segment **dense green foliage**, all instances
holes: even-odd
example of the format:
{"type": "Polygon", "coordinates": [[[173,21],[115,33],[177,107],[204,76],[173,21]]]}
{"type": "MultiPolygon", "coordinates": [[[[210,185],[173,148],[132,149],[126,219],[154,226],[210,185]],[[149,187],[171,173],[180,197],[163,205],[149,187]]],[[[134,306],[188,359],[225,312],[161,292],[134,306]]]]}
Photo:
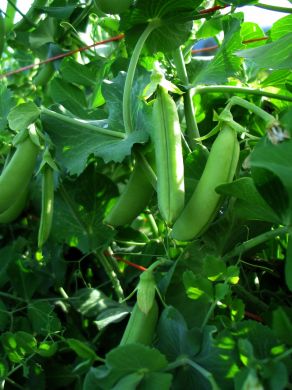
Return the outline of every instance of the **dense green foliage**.
{"type": "MultiPolygon", "coordinates": [[[[1,150],[0,203],[0,389],[52,389],[101,390],[160,389],[240,390],[255,389],[282,390],[291,388],[292,376],[292,88],[292,7],[265,33],[258,24],[244,21],[241,6],[249,3],[258,11],[259,1],[148,0],[124,1],[35,0],[24,18],[15,24],[17,1],[11,0],[0,14],[0,146],[1,150]],[[196,43],[212,37],[219,47],[209,55],[201,56],[191,50],[196,43]],[[39,66],[34,64],[58,56],[39,66]],[[94,47],[84,46],[105,40],[94,47]]],[[[280,16],[283,9],[275,6],[280,16]]]]}

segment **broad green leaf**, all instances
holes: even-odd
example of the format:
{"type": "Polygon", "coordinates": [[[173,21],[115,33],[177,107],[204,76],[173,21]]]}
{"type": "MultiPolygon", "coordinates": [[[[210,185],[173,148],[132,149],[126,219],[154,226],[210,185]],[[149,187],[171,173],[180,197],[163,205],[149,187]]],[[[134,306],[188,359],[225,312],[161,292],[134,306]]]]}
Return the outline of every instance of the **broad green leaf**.
{"type": "Polygon", "coordinates": [[[77,339],[69,338],[70,339],[66,339],[66,341],[71,349],[80,357],[83,359],[96,360],[97,356],[94,350],[85,343],[77,339]]]}
{"type": "Polygon", "coordinates": [[[129,390],[133,390],[137,389],[137,387],[141,382],[143,379],[144,375],[143,373],[135,372],[125,376],[120,380],[118,382],[113,388],[112,386],[112,390],[122,390],[126,389],[129,390]]]}
{"type": "Polygon", "coordinates": [[[142,370],[146,370],[149,372],[155,371],[159,371],[165,369],[168,363],[164,355],[156,349],[152,348],[139,344],[130,344],[124,345],[111,350],[106,356],[106,364],[110,369],[118,372],[123,373],[123,375],[134,372],[138,372],[142,370]]]}
{"type": "Polygon", "coordinates": [[[99,314],[94,322],[97,326],[100,331],[112,323],[114,323],[119,322],[129,314],[129,308],[128,310],[126,306],[120,304],[115,307],[110,308],[102,310],[103,311],[99,314]]]}
{"type": "Polygon", "coordinates": [[[273,311],[272,314],[272,329],[274,330],[275,334],[279,339],[282,342],[288,345],[288,346],[292,346],[292,321],[291,323],[292,316],[291,309],[286,308],[284,307],[278,306],[278,308],[273,311]]]}
{"type": "Polygon", "coordinates": [[[48,43],[55,42],[55,37],[57,32],[58,26],[56,20],[53,18],[46,18],[46,19],[40,22],[37,27],[30,35],[30,36],[29,40],[32,47],[33,48],[39,48],[39,47],[48,43]]]}
{"type": "Polygon", "coordinates": [[[109,298],[101,291],[97,289],[91,288],[82,288],[84,289],[79,289],[70,301],[72,305],[82,316],[89,317],[94,317],[98,315],[107,308],[115,307],[117,304],[116,302],[109,298]]]}
{"type": "Polygon", "coordinates": [[[274,86],[277,88],[281,88],[285,89],[288,82],[289,84],[289,81],[292,85],[292,73],[290,69],[288,70],[276,70],[271,72],[265,79],[261,81],[261,86],[264,87],[274,86]]]}
{"type": "Polygon", "coordinates": [[[57,6],[43,7],[41,8],[44,13],[53,18],[59,19],[62,20],[69,18],[73,12],[77,7],[77,1],[75,0],[74,1],[70,0],[70,4],[63,6],[57,6]]]}
{"type": "Polygon", "coordinates": [[[30,304],[27,309],[28,317],[31,323],[33,330],[36,334],[47,336],[49,332],[52,333],[57,332],[61,330],[61,325],[60,321],[56,315],[53,310],[53,306],[46,301],[35,302],[30,304]]]}
{"type": "MultiPolygon", "coordinates": [[[[251,22],[246,22],[242,23],[240,32],[242,40],[243,41],[251,40],[252,39],[261,38],[265,36],[264,32],[258,24],[251,22]]],[[[260,46],[264,44],[263,41],[258,41],[256,42],[248,43],[248,48],[256,47],[260,46]]]]}
{"type": "Polygon", "coordinates": [[[96,70],[95,73],[92,64],[83,65],[77,62],[71,58],[67,58],[62,61],[60,72],[61,70],[63,80],[64,80],[70,83],[77,84],[89,87],[94,87],[96,80],[96,70]]]}
{"type": "Polygon", "coordinates": [[[27,128],[28,126],[36,121],[40,115],[40,111],[38,107],[32,102],[27,102],[29,103],[24,103],[14,107],[9,113],[7,118],[8,120],[9,125],[11,129],[16,131],[20,131],[27,128]]]}
{"type": "Polygon", "coordinates": [[[9,268],[7,270],[7,274],[10,278],[10,282],[16,294],[25,299],[30,300],[33,295],[42,282],[41,279],[34,277],[34,272],[27,266],[26,262],[22,259],[18,259],[14,262],[9,264],[9,268]]]}
{"type": "Polygon", "coordinates": [[[7,124],[7,117],[14,104],[12,93],[3,83],[0,83],[0,134],[2,133],[5,128],[7,124]]]}
{"type": "Polygon", "coordinates": [[[183,281],[186,291],[187,296],[191,299],[195,300],[205,296],[211,301],[213,300],[213,289],[212,282],[211,282],[206,278],[202,278],[202,276],[200,275],[196,275],[191,271],[185,271],[183,275],[183,281]]]}
{"type": "Polygon", "coordinates": [[[282,18],[281,18],[274,23],[269,33],[270,36],[273,41],[275,41],[282,37],[291,32],[292,28],[292,15],[288,15],[282,18]]]}
{"type": "Polygon", "coordinates": [[[260,220],[274,222],[280,222],[279,218],[272,208],[265,201],[261,196],[256,187],[251,177],[244,177],[239,179],[238,179],[231,183],[223,185],[218,186],[215,190],[219,193],[237,198],[235,206],[234,211],[238,216],[245,219],[256,220],[260,220]]]}
{"type": "Polygon", "coordinates": [[[55,196],[53,224],[51,234],[51,238],[57,242],[65,242],[71,246],[78,247],[83,253],[101,248],[105,248],[110,242],[115,234],[114,230],[102,223],[104,216],[104,207],[110,199],[112,192],[112,183],[104,176],[99,174],[98,169],[92,163],[76,181],[67,180],[63,182],[62,188],[55,196]]]}
{"type": "Polygon", "coordinates": [[[234,55],[235,51],[242,47],[240,32],[240,21],[236,15],[234,16],[229,16],[224,18],[222,22],[222,26],[224,30],[224,39],[219,49],[214,57],[211,61],[199,61],[194,58],[188,67],[190,80],[193,86],[200,84],[219,84],[227,81],[228,77],[233,76],[239,71],[241,60],[234,55]]]}
{"type": "Polygon", "coordinates": [[[271,43],[266,43],[265,45],[255,48],[238,51],[235,54],[240,57],[250,60],[255,63],[256,66],[261,69],[266,69],[268,66],[268,69],[291,69],[292,65],[292,33],[288,33],[280,38],[276,41],[271,43]]]}
{"type": "Polygon", "coordinates": [[[125,158],[131,154],[132,147],[136,143],[145,143],[149,135],[142,131],[135,131],[125,138],[119,138],[99,133],[98,129],[95,130],[93,124],[89,128],[84,126],[81,120],[75,120],[74,123],[66,121],[66,117],[60,114],[57,118],[43,113],[41,117],[44,128],[50,136],[56,147],[56,160],[72,174],[79,174],[85,169],[87,160],[90,155],[94,155],[103,158],[106,163],[111,161],[122,162],[125,158]]]}
{"type": "Polygon", "coordinates": [[[292,233],[289,234],[287,250],[286,254],[285,267],[285,280],[288,287],[291,292],[292,290],[292,233]]]}
{"type": "Polygon", "coordinates": [[[58,344],[53,341],[44,341],[39,344],[39,345],[36,352],[41,356],[44,357],[51,357],[56,354],[56,353],[58,350],[58,344]]]}
{"type": "Polygon", "coordinates": [[[292,146],[292,140],[287,140],[283,142],[276,144],[271,143],[268,139],[264,139],[256,145],[251,155],[251,161],[252,175],[259,191],[264,198],[280,217],[284,224],[290,223],[292,219],[292,146]]]}
{"type": "Polygon", "coordinates": [[[152,373],[146,375],[143,380],[140,384],[139,386],[139,390],[149,390],[147,389],[156,390],[167,390],[171,389],[171,386],[173,375],[169,373],[157,372],[150,372],[152,373]]]}
{"type": "Polygon", "coordinates": [[[178,2],[174,0],[149,0],[146,2],[143,0],[139,0],[136,2],[134,12],[125,13],[122,17],[122,29],[129,30],[127,35],[132,39],[139,37],[147,25],[150,20],[157,20],[159,23],[158,27],[152,32],[146,43],[147,48],[152,52],[163,51],[171,51],[177,48],[187,40],[190,34],[192,27],[192,22],[196,13],[195,10],[202,2],[201,0],[186,0],[182,2],[178,2]]]}
{"type": "Polygon", "coordinates": [[[73,114],[78,116],[81,118],[86,118],[86,113],[85,109],[87,108],[87,103],[85,95],[83,91],[77,86],[67,82],[60,78],[54,78],[50,84],[50,94],[53,100],[57,103],[61,104],[73,114]]]}
{"type": "Polygon", "coordinates": [[[202,335],[199,329],[195,328],[189,331],[184,318],[179,311],[174,308],[175,307],[167,306],[163,311],[160,318],[157,330],[158,338],[158,347],[160,351],[164,353],[168,360],[173,361],[179,356],[184,355],[194,356],[198,353],[201,347],[202,335]]]}

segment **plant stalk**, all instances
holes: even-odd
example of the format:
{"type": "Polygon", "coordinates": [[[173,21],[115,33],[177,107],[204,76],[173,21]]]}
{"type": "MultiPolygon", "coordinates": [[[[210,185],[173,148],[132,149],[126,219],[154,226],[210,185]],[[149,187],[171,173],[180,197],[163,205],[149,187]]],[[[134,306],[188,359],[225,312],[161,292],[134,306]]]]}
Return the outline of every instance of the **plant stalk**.
{"type": "Polygon", "coordinates": [[[95,126],[79,120],[71,118],[65,115],[54,112],[45,108],[41,108],[41,113],[62,121],[68,124],[81,126],[85,129],[95,132],[101,135],[107,136],[120,139],[124,139],[125,138],[125,134],[121,132],[114,131],[95,126]]]}
{"type": "MultiPolygon", "coordinates": [[[[200,138],[200,134],[198,128],[195,116],[195,109],[193,104],[192,95],[192,90],[189,88],[183,96],[185,113],[186,124],[190,148],[193,149],[199,141],[195,141],[195,138],[200,138]]],[[[173,52],[173,58],[174,62],[177,72],[178,76],[184,85],[189,86],[189,81],[184,60],[183,54],[180,47],[173,52]]]]}
{"type": "Polygon", "coordinates": [[[134,131],[131,113],[132,113],[131,106],[131,96],[134,78],[135,72],[140,55],[144,45],[147,39],[153,30],[158,26],[157,21],[153,21],[148,24],[146,28],[139,38],[137,42],[131,57],[126,77],[123,96],[123,118],[126,135],[134,131]]]}
{"type": "Polygon", "coordinates": [[[103,268],[110,280],[114,289],[119,302],[122,302],[124,299],[124,294],[119,280],[113,268],[108,261],[108,260],[104,254],[95,252],[95,253],[103,268]]]}
{"type": "Polygon", "coordinates": [[[238,105],[246,109],[251,111],[255,114],[262,118],[267,124],[268,125],[275,122],[276,121],[274,117],[259,107],[254,104],[243,99],[237,96],[233,96],[230,100],[227,106],[229,110],[233,105],[238,105]]]}
{"type": "Polygon", "coordinates": [[[269,92],[259,89],[255,89],[247,87],[228,86],[222,85],[217,85],[215,86],[199,86],[195,88],[196,92],[201,94],[206,93],[224,93],[237,94],[237,93],[250,95],[263,96],[279,100],[287,101],[292,102],[292,96],[287,96],[279,94],[269,92]]]}
{"type": "Polygon", "coordinates": [[[282,7],[273,5],[265,4],[257,3],[259,4],[255,4],[256,7],[277,12],[290,13],[292,13],[292,7],[282,7]]]}

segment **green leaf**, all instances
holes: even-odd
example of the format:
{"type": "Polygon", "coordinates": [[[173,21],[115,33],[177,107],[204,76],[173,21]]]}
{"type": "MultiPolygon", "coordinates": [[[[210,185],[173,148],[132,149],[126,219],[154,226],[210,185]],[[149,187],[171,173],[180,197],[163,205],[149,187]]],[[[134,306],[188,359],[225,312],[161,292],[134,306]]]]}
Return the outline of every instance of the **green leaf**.
{"type": "Polygon", "coordinates": [[[146,375],[143,380],[140,384],[139,386],[139,390],[149,390],[147,389],[156,390],[167,390],[171,389],[172,378],[172,374],[160,372],[159,373],[155,372],[146,375]]]}
{"type": "Polygon", "coordinates": [[[44,13],[53,18],[59,19],[62,20],[69,18],[73,12],[77,7],[77,1],[73,1],[71,0],[69,5],[61,6],[57,6],[43,7],[41,8],[43,12],[44,13]]]}
{"type": "Polygon", "coordinates": [[[71,349],[80,357],[83,359],[85,359],[92,360],[92,361],[96,360],[97,356],[94,350],[85,343],[77,339],[69,338],[70,339],[66,339],[66,341],[71,349]]]}
{"type": "Polygon", "coordinates": [[[84,288],[78,290],[72,297],[71,303],[74,308],[83,316],[88,317],[94,317],[100,314],[104,310],[108,308],[114,307],[118,304],[116,302],[109,298],[101,291],[97,289],[89,288],[84,288]]]}
{"type": "Polygon", "coordinates": [[[276,335],[281,341],[282,342],[290,346],[292,346],[292,335],[291,310],[289,313],[289,309],[280,306],[272,312],[272,327],[276,335]]]}
{"type": "Polygon", "coordinates": [[[78,84],[89,87],[93,87],[96,81],[96,72],[91,64],[83,65],[77,62],[71,58],[67,58],[62,61],[60,72],[61,70],[63,80],[74,84],[78,84]]]}
{"type": "Polygon", "coordinates": [[[59,163],[72,174],[80,174],[85,168],[88,158],[91,154],[103,158],[106,163],[111,161],[122,162],[125,158],[131,154],[132,147],[136,143],[145,143],[149,137],[144,131],[135,131],[125,138],[117,138],[110,135],[100,134],[98,130],[94,131],[94,125],[89,128],[85,127],[82,121],[68,122],[65,116],[62,120],[62,116],[54,117],[43,112],[41,117],[44,128],[50,136],[56,147],[56,158],[59,163]]]}
{"type": "Polygon", "coordinates": [[[55,42],[55,38],[57,31],[58,26],[56,20],[53,18],[46,18],[46,19],[40,22],[39,22],[37,27],[30,35],[29,39],[31,46],[35,49],[48,43],[55,42]]]}
{"type": "Polygon", "coordinates": [[[108,246],[114,235],[114,230],[102,223],[104,216],[105,206],[111,197],[113,189],[112,182],[103,175],[98,174],[99,168],[92,163],[75,181],[69,180],[64,181],[61,188],[55,195],[53,224],[51,234],[51,238],[57,242],[67,242],[69,245],[78,247],[83,253],[108,246]]]}
{"type": "Polygon", "coordinates": [[[149,372],[155,371],[159,371],[165,369],[168,363],[164,355],[160,353],[157,349],[152,348],[139,344],[130,344],[124,345],[111,350],[106,356],[106,365],[111,369],[119,372],[124,375],[134,372],[138,372],[141,370],[147,370],[149,372]]]}
{"type": "Polygon", "coordinates": [[[36,352],[40,355],[40,356],[49,358],[56,354],[56,353],[58,350],[58,344],[53,341],[43,341],[45,342],[41,342],[38,347],[36,352]]]}
{"type": "Polygon", "coordinates": [[[288,140],[275,145],[266,139],[264,139],[256,145],[251,155],[251,161],[252,175],[258,190],[267,202],[275,211],[279,216],[283,224],[289,224],[292,220],[292,178],[291,174],[292,158],[292,140],[288,140]]]}
{"type": "Polygon", "coordinates": [[[202,297],[203,296],[207,296],[210,302],[211,301],[213,300],[213,288],[212,284],[209,280],[204,278],[203,279],[201,275],[196,275],[191,271],[185,271],[183,275],[183,281],[186,291],[187,296],[192,299],[198,299],[202,297]]]}
{"type": "Polygon", "coordinates": [[[170,361],[174,361],[178,356],[185,355],[193,356],[197,354],[201,347],[202,335],[199,329],[195,328],[189,331],[184,318],[174,307],[168,306],[163,311],[160,318],[157,330],[158,338],[158,347],[161,352],[163,352],[170,361]]]}
{"type": "Polygon", "coordinates": [[[81,118],[86,118],[86,114],[85,109],[87,107],[87,103],[86,98],[84,93],[81,89],[74,85],[65,81],[61,78],[54,78],[50,84],[50,94],[53,100],[57,103],[61,104],[73,114],[81,118]]]}
{"type": "Polygon", "coordinates": [[[34,272],[29,268],[27,266],[26,262],[22,259],[17,259],[16,261],[10,264],[6,274],[9,276],[11,285],[16,293],[18,295],[26,300],[30,300],[33,295],[42,282],[41,279],[34,277],[34,272]]]}
{"type": "Polygon", "coordinates": [[[45,301],[35,302],[30,304],[27,310],[29,320],[30,320],[33,330],[37,334],[46,336],[50,333],[53,333],[61,330],[61,325],[60,321],[56,315],[53,311],[53,307],[49,303],[45,301]]]}
{"type": "Polygon", "coordinates": [[[287,249],[285,263],[285,280],[288,287],[291,292],[292,290],[292,233],[289,234],[287,249]]]}
{"type": "Polygon", "coordinates": [[[211,61],[199,61],[194,58],[188,67],[190,80],[193,86],[200,84],[219,84],[227,81],[229,76],[235,76],[236,72],[238,72],[240,68],[241,60],[234,55],[235,50],[237,50],[242,46],[240,32],[240,21],[237,16],[228,16],[223,19],[224,39],[219,49],[214,57],[211,61]]]}
{"type": "Polygon", "coordinates": [[[7,117],[10,111],[14,105],[14,100],[12,94],[12,92],[2,83],[0,83],[0,133],[4,130],[7,124],[7,117]]]}
{"type": "Polygon", "coordinates": [[[291,32],[292,28],[292,15],[288,15],[281,18],[274,23],[269,33],[270,36],[273,41],[275,41],[282,37],[291,32]]]}
{"type": "Polygon", "coordinates": [[[29,103],[24,103],[14,107],[9,113],[8,116],[9,127],[13,130],[18,131],[20,131],[27,128],[30,124],[34,123],[38,118],[40,114],[40,111],[38,107],[32,102],[27,102],[29,103]]]}
{"type": "MultiPolygon", "coordinates": [[[[240,30],[242,41],[244,41],[249,40],[257,38],[261,38],[265,36],[265,34],[258,24],[250,22],[243,22],[241,26],[241,32],[240,30]]],[[[256,47],[260,46],[264,44],[263,41],[258,41],[256,42],[248,43],[248,48],[256,47]]]]}
{"type": "Polygon", "coordinates": [[[254,62],[258,68],[262,69],[266,69],[268,64],[268,69],[290,69],[292,66],[292,33],[288,33],[277,40],[276,42],[268,43],[260,47],[254,48],[238,51],[235,54],[240,57],[250,60],[254,62]]]}
{"type": "Polygon", "coordinates": [[[238,179],[231,183],[218,186],[216,190],[218,193],[237,198],[236,205],[235,203],[234,211],[239,217],[250,220],[260,220],[274,222],[279,224],[280,220],[271,207],[265,201],[261,196],[256,187],[251,177],[244,177],[239,179],[238,179]]]}
{"type": "Polygon", "coordinates": [[[140,384],[143,379],[144,375],[143,373],[135,372],[131,374],[125,376],[120,380],[118,382],[112,389],[113,390],[123,390],[125,389],[130,390],[134,390],[138,388],[136,387],[140,384]]]}
{"type": "Polygon", "coordinates": [[[178,2],[173,0],[149,0],[145,2],[144,0],[139,0],[136,2],[134,12],[129,11],[129,12],[122,15],[122,30],[128,30],[132,28],[126,35],[136,39],[146,27],[149,21],[154,20],[159,21],[159,25],[151,34],[146,43],[147,48],[152,52],[163,51],[171,51],[177,48],[187,40],[190,34],[192,27],[192,22],[194,18],[196,8],[203,2],[200,0],[186,0],[182,2],[178,2]]]}

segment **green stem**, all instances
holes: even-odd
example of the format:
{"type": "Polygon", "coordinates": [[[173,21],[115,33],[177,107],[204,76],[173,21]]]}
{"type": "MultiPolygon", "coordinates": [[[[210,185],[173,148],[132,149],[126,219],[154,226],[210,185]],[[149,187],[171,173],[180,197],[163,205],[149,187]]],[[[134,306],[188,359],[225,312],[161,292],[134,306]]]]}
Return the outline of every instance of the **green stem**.
{"type": "Polygon", "coordinates": [[[223,256],[224,260],[230,259],[230,258],[239,256],[239,257],[245,252],[263,243],[280,235],[281,235],[285,234],[289,232],[289,227],[284,226],[286,227],[281,227],[261,234],[241,244],[236,247],[231,251],[225,255],[223,256]]]}
{"type": "Polygon", "coordinates": [[[259,3],[260,4],[255,4],[256,7],[268,10],[279,12],[288,13],[292,13],[292,7],[281,7],[267,4],[263,4],[259,3]]]}
{"type": "Polygon", "coordinates": [[[12,295],[8,293],[2,292],[0,290],[0,296],[4,297],[5,298],[10,299],[24,303],[28,302],[25,299],[12,295]]]}
{"type": "Polygon", "coordinates": [[[217,85],[215,86],[200,86],[195,88],[197,93],[224,93],[237,94],[237,93],[250,95],[263,96],[275,99],[292,102],[292,96],[287,96],[269,92],[259,89],[255,89],[247,87],[226,86],[222,85],[217,85]]]}
{"type": "Polygon", "coordinates": [[[137,152],[135,155],[136,160],[138,160],[142,167],[144,172],[155,191],[156,191],[157,183],[157,177],[151,166],[145,157],[142,153],[137,152]]]}
{"type": "Polygon", "coordinates": [[[256,297],[242,286],[238,284],[232,286],[232,291],[233,289],[236,293],[237,294],[245,300],[253,304],[261,311],[265,312],[269,310],[269,306],[265,304],[262,300],[256,297]]]}
{"type": "Polygon", "coordinates": [[[126,135],[134,131],[131,114],[131,96],[134,78],[135,72],[140,55],[144,45],[148,37],[154,29],[158,26],[157,21],[153,20],[153,21],[149,23],[139,38],[132,54],[127,73],[125,83],[123,97],[123,118],[126,135]]]}
{"type": "MultiPolygon", "coordinates": [[[[184,102],[185,116],[188,136],[189,140],[189,144],[193,150],[197,143],[194,138],[200,138],[200,134],[198,128],[195,116],[195,111],[192,98],[192,90],[189,88],[183,96],[184,102]]],[[[177,72],[178,76],[183,84],[187,86],[189,85],[189,81],[184,60],[183,54],[180,47],[173,52],[173,58],[174,62],[177,72]]]]}
{"type": "Polygon", "coordinates": [[[119,301],[120,302],[124,300],[124,294],[119,280],[114,270],[110,264],[109,264],[108,260],[104,254],[102,253],[96,253],[96,255],[101,264],[110,280],[117,296],[119,301]]]}
{"type": "Polygon", "coordinates": [[[281,361],[281,360],[286,358],[292,354],[292,348],[291,348],[287,350],[280,355],[275,357],[273,360],[274,362],[281,361]]]}
{"type": "Polygon", "coordinates": [[[18,0],[8,0],[7,2],[7,6],[5,12],[5,30],[7,34],[13,27],[14,19],[16,11],[16,1],[18,0]]]}
{"type": "Polygon", "coordinates": [[[211,305],[208,311],[200,328],[202,330],[204,329],[208,322],[215,309],[217,302],[218,301],[214,301],[211,305]]]}
{"type": "Polygon", "coordinates": [[[230,109],[233,105],[238,105],[251,111],[263,119],[268,124],[276,122],[275,118],[271,115],[256,105],[241,98],[237,96],[233,96],[230,100],[228,104],[228,108],[230,109]]]}
{"type": "Polygon", "coordinates": [[[99,134],[116,138],[123,139],[125,138],[125,134],[120,132],[110,130],[95,126],[69,117],[65,115],[54,112],[45,108],[41,108],[41,113],[56,119],[64,122],[65,123],[73,125],[71,126],[77,125],[83,128],[84,129],[90,130],[99,134]]]}
{"type": "Polygon", "coordinates": [[[154,237],[157,238],[159,238],[159,230],[154,218],[151,212],[149,212],[148,214],[147,212],[147,216],[150,226],[152,232],[154,237]]]}

